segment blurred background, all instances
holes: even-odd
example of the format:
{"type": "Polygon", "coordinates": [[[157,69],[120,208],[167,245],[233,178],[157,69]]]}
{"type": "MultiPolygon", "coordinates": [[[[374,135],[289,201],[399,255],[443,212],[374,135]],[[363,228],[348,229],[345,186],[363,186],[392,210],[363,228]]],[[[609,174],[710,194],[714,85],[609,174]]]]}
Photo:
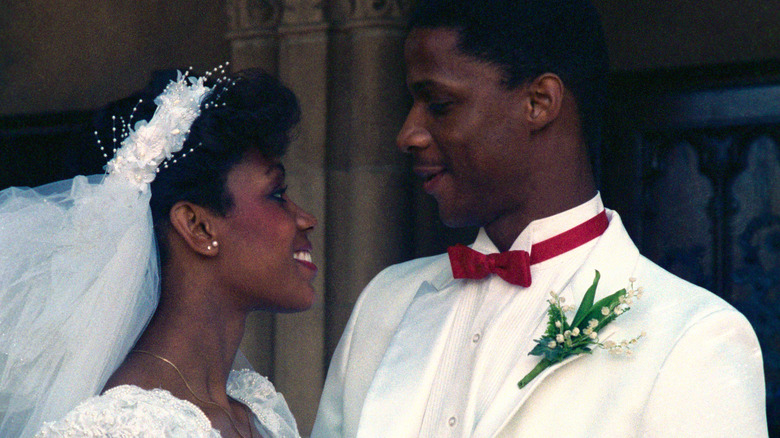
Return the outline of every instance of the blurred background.
{"type": "MultiPolygon", "coordinates": [[[[304,118],[286,159],[291,196],[321,220],[313,238],[320,296],[312,311],[291,315],[254,314],[241,347],[257,370],[271,378],[290,404],[305,436],[311,429],[327,365],[360,290],[382,267],[418,256],[438,253],[454,242],[470,242],[476,230],[448,230],[439,223],[433,202],[423,194],[393,142],[410,103],[404,85],[402,54],[403,25],[412,0],[134,0],[0,0],[0,187],[36,185],[77,175],[100,173],[105,162],[93,142],[93,117],[99,108],[130,96],[165,78],[177,69],[202,72],[229,61],[232,70],[259,66],[279,76],[300,98],[304,118]]],[[[720,295],[748,316],[759,336],[764,356],[771,435],[780,436],[780,105],[780,0],[690,2],[681,0],[595,0],[602,15],[612,63],[610,107],[605,140],[596,159],[601,190],[607,206],[618,211],[643,253],[669,270],[720,295]]]]}

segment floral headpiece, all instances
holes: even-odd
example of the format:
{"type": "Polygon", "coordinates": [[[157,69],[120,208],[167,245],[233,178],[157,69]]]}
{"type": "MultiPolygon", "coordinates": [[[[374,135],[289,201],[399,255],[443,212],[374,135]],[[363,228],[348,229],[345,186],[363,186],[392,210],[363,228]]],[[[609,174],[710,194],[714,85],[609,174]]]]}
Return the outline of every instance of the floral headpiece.
{"type": "Polygon", "coordinates": [[[115,156],[107,163],[107,171],[109,175],[121,175],[143,192],[154,179],[159,165],[175,153],[181,150],[194,120],[200,115],[200,104],[211,89],[204,85],[206,77],[192,77],[179,72],[176,81],[171,81],[165,89],[155,100],[157,108],[150,121],[140,121],[130,128],[115,156]]]}

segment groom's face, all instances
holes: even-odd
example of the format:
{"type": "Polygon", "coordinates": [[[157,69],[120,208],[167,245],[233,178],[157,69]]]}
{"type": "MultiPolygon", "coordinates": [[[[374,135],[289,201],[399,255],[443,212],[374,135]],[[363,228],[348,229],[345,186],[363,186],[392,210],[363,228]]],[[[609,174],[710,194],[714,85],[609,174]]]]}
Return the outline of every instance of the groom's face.
{"type": "Polygon", "coordinates": [[[529,165],[523,157],[528,139],[528,130],[523,119],[524,101],[528,94],[525,85],[510,89],[505,86],[504,73],[500,68],[463,53],[457,47],[459,35],[455,30],[439,29],[412,29],[405,43],[407,86],[413,98],[413,105],[397,138],[398,148],[413,156],[415,174],[424,179],[423,189],[437,200],[441,219],[449,226],[483,226],[519,208],[519,204],[513,195],[518,184],[529,171],[529,165]]]}

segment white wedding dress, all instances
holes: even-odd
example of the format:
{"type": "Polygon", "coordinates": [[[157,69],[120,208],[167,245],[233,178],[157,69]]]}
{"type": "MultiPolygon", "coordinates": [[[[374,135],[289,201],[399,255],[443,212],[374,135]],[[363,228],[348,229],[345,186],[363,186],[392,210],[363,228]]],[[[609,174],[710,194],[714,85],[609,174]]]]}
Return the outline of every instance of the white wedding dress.
{"type": "MultiPolygon", "coordinates": [[[[221,437],[220,432],[212,427],[208,418],[198,407],[188,401],[176,398],[166,390],[160,389],[146,390],[130,385],[123,385],[108,390],[104,394],[87,399],[58,421],[44,424],[43,429],[35,436],[40,438],[69,437],[114,437],[207,438],[221,437]]],[[[228,395],[249,407],[253,414],[255,427],[267,438],[300,438],[296,423],[283,397],[266,378],[253,371],[245,369],[240,371],[231,371],[227,386],[228,395]]]]}

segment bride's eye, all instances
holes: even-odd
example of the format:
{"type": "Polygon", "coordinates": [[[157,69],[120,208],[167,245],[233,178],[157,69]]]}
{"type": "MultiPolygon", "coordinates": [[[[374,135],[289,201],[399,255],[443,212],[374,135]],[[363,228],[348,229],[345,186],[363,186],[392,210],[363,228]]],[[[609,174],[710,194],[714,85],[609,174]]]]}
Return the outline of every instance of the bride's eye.
{"type": "Polygon", "coordinates": [[[283,203],[286,202],[286,192],[288,187],[286,185],[284,186],[279,188],[273,192],[269,195],[272,200],[283,203]]]}

